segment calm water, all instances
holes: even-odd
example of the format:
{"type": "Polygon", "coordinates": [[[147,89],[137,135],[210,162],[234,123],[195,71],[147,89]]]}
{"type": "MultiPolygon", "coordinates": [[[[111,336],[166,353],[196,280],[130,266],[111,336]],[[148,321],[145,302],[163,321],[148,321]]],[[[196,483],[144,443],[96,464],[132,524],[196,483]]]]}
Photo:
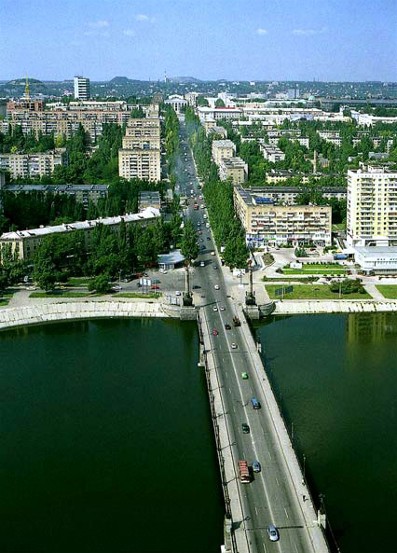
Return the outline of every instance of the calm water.
{"type": "Polygon", "coordinates": [[[256,330],[264,347],[263,355],[277,395],[280,400],[289,428],[293,427],[294,441],[300,453],[301,461],[306,455],[306,473],[317,500],[319,493],[325,494],[326,510],[342,553],[395,553],[397,549],[395,534],[397,504],[397,316],[392,314],[361,315],[297,316],[276,320],[256,330]]]}
{"type": "Polygon", "coordinates": [[[203,370],[197,367],[198,353],[197,329],[195,324],[158,321],[113,320],[49,325],[0,334],[1,437],[0,460],[0,552],[5,553],[134,553],[159,552],[163,553],[218,552],[222,542],[223,504],[203,370]]]}

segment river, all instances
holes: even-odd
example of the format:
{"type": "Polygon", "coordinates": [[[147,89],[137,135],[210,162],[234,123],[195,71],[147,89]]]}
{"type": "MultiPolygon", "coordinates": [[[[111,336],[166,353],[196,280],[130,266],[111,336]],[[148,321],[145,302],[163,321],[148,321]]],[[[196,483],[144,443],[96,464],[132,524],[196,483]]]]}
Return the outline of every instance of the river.
{"type": "Polygon", "coordinates": [[[218,553],[223,537],[223,502],[203,368],[198,367],[197,324],[144,319],[140,320],[102,320],[44,325],[0,333],[1,438],[0,459],[1,520],[0,551],[4,553],[203,553],[218,553]]]}

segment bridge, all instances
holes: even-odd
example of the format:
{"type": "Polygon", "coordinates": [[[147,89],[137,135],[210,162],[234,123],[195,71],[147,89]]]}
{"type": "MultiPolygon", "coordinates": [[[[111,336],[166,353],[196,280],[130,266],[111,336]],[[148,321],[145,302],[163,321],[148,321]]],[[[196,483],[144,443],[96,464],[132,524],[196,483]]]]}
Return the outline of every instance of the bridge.
{"type": "Polygon", "coordinates": [[[300,466],[269,382],[256,344],[243,311],[244,305],[231,295],[223,273],[229,269],[222,268],[211,233],[204,218],[205,209],[193,209],[193,201],[200,201],[194,165],[182,124],[181,143],[184,157],[185,173],[180,180],[180,193],[194,190],[194,197],[185,213],[200,230],[199,239],[201,250],[194,272],[195,290],[193,296],[197,308],[201,350],[200,363],[205,370],[225,502],[224,552],[254,553],[274,550],[291,553],[327,553],[329,549],[323,531],[325,516],[316,509],[305,479],[304,469],[300,466]],[[251,480],[249,484],[239,482],[238,460],[247,460],[251,467],[254,460],[260,461],[261,472],[250,471],[251,480]],[[279,534],[278,543],[271,543],[266,527],[271,524],[277,527],[279,534]],[[250,402],[253,397],[257,398],[261,408],[255,410],[250,402]],[[234,326],[232,318],[239,318],[241,326],[234,326]],[[242,424],[248,425],[249,431],[243,429],[242,424]]]}

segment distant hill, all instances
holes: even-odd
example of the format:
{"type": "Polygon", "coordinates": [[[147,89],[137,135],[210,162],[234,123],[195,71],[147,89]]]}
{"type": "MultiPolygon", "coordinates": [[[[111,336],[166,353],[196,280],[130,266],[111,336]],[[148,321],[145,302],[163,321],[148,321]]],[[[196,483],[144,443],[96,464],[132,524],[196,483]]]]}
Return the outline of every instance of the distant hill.
{"type": "MultiPolygon", "coordinates": [[[[21,78],[12,80],[7,82],[6,84],[10,86],[25,86],[26,82],[26,76],[25,78],[21,78]]],[[[30,78],[28,77],[29,86],[30,85],[40,85],[44,86],[43,82],[37,79],[30,78]]]]}
{"type": "Polygon", "coordinates": [[[184,83],[197,83],[202,82],[201,80],[190,76],[182,76],[178,77],[173,77],[169,78],[169,81],[173,82],[184,83]]]}
{"type": "Polygon", "coordinates": [[[133,83],[144,82],[136,79],[131,79],[127,77],[123,76],[117,76],[107,82],[110,85],[124,86],[133,83]]]}

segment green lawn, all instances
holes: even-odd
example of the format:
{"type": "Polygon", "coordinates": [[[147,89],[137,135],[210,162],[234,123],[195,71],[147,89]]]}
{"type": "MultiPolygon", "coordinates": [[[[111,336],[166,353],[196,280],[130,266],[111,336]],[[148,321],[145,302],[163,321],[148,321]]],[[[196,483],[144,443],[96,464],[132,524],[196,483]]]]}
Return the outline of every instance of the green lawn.
{"type": "MultiPolygon", "coordinates": [[[[293,292],[284,295],[283,299],[289,300],[304,299],[310,299],[314,300],[318,299],[331,300],[339,299],[339,294],[337,293],[331,292],[328,285],[318,284],[313,285],[297,285],[293,287],[293,292]]],[[[366,293],[360,294],[359,292],[354,294],[342,295],[341,299],[371,299],[371,296],[366,293]]],[[[271,299],[281,299],[283,296],[275,296],[275,289],[282,288],[280,285],[266,285],[265,287],[271,299]]]]}
{"type": "Polygon", "coordinates": [[[346,268],[341,266],[338,264],[318,264],[315,263],[311,264],[303,264],[302,269],[297,269],[286,267],[282,269],[283,273],[286,274],[300,275],[305,274],[312,274],[335,275],[344,275],[346,272],[346,268]]]}
{"type": "Polygon", "coordinates": [[[7,290],[7,291],[3,293],[0,297],[0,307],[4,307],[7,306],[14,293],[14,291],[7,290]]]}
{"type": "Polygon", "coordinates": [[[397,285],[377,285],[376,287],[377,289],[385,298],[390,299],[397,299],[397,285]]]}
{"type": "Polygon", "coordinates": [[[41,291],[33,292],[28,296],[31,298],[42,298],[59,297],[63,298],[67,297],[72,298],[91,297],[94,295],[89,292],[76,292],[64,290],[55,290],[49,292],[41,291]]]}
{"type": "Polygon", "coordinates": [[[153,299],[161,297],[162,294],[159,292],[142,293],[132,292],[126,292],[124,293],[117,293],[117,298],[121,297],[126,298],[130,298],[149,299],[153,299]]]}
{"type": "Polygon", "coordinates": [[[94,279],[91,277],[70,277],[67,282],[66,285],[73,286],[88,286],[89,282],[94,279]]]}

